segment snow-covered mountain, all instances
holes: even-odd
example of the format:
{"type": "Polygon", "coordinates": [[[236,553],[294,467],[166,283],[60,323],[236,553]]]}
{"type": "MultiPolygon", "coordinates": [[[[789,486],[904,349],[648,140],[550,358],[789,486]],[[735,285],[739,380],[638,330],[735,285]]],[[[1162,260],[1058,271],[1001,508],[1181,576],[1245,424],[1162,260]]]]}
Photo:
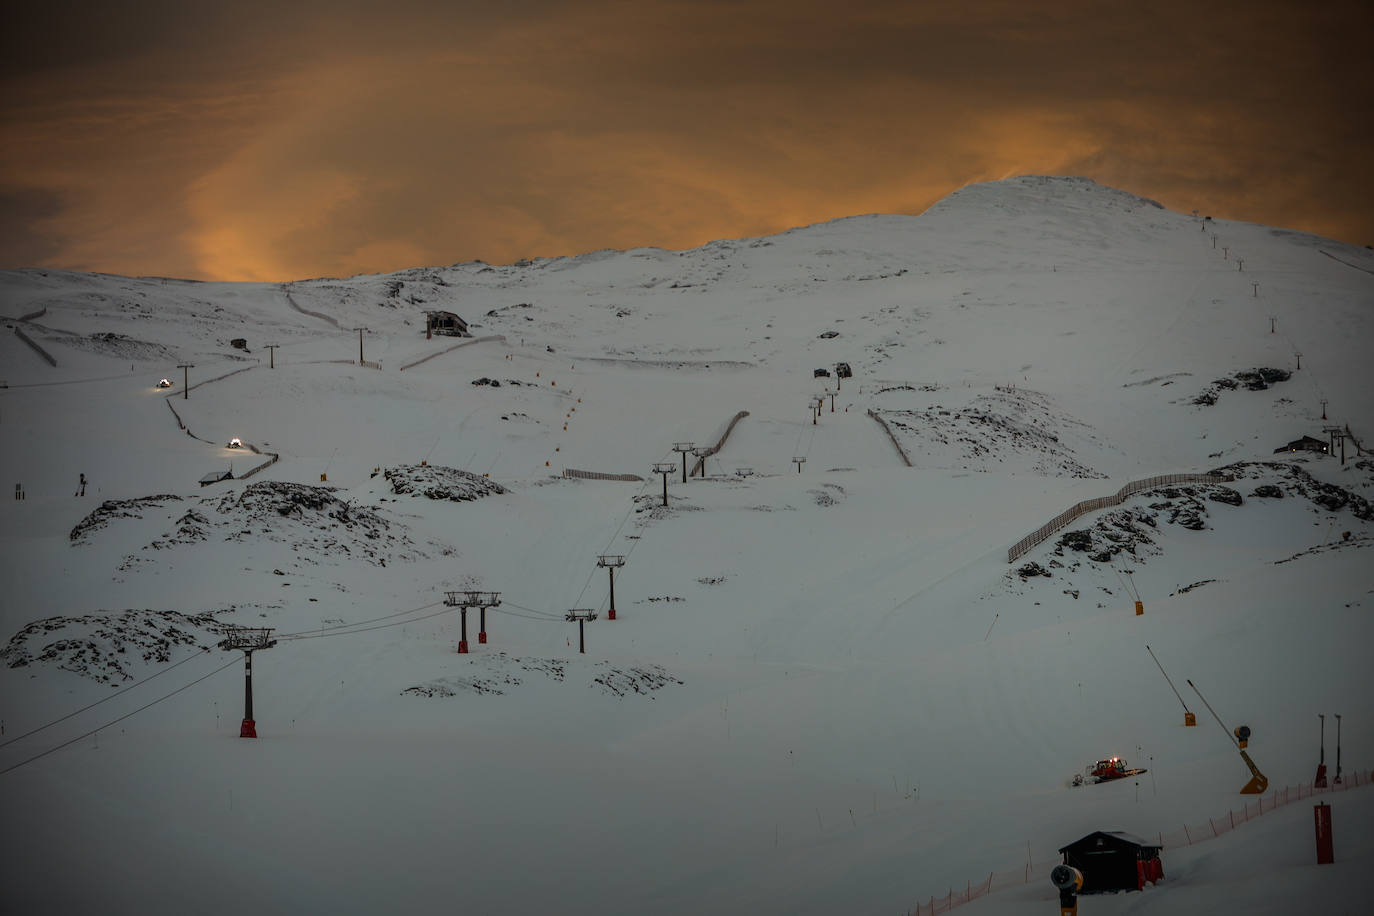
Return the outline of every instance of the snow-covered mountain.
{"type": "Polygon", "coordinates": [[[1189,680],[1227,725],[1252,728],[1249,752],[1274,789],[1313,781],[1322,712],[1333,774],[1337,712],[1346,773],[1370,767],[1374,462],[1361,448],[1374,436],[1374,252],[1299,233],[1181,213],[1083,179],[1025,177],[966,187],[918,217],[868,215],[681,252],[635,248],[500,266],[472,263],[284,285],[209,283],[30,270],[0,272],[3,596],[0,600],[0,765],[15,912],[428,912],[895,913],[1001,871],[1024,869],[1030,884],[969,904],[969,914],[1041,912],[1055,900],[1046,877],[1056,849],[1099,828],[1165,839],[1165,881],[1137,895],[1091,901],[1095,912],[1205,912],[1236,882],[1262,886],[1276,913],[1316,897],[1353,908],[1363,883],[1350,853],[1374,846],[1367,789],[1334,796],[1338,865],[1316,868],[1303,804],[1193,851],[1171,842],[1179,829],[1240,808],[1249,771],[1189,680]],[[272,627],[278,645],[254,655],[256,740],[239,740],[241,655],[215,648],[229,626],[272,627]],[[1077,518],[1009,563],[1009,549],[1068,508],[1148,477],[1211,474],[1154,485],[1077,518]],[[1136,779],[1072,788],[1083,764],[1115,753],[1150,771],[1136,779]],[[458,312],[473,337],[426,337],[425,310],[458,312]],[[457,601],[468,591],[499,592],[501,605],[467,610],[465,655],[457,601]],[[1304,436],[1332,443],[1330,428],[1349,433],[1333,454],[1277,450],[1304,436]],[[1191,729],[1148,644],[1198,718],[1191,729]],[[582,655],[570,610],[593,611],[582,655]],[[604,556],[619,557],[614,621],[604,556]]]}

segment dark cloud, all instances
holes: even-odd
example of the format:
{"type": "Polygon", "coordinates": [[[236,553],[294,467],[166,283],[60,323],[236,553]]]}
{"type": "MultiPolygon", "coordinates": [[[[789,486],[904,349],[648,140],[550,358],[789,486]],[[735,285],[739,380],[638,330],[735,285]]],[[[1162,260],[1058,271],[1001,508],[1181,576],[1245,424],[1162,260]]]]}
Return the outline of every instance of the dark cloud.
{"type": "Polygon", "coordinates": [[[56,256],[62,251],[62,241],[45,230],[43,224],[58,214],[60,205],[57,195],[49,191],[32,189],[0,190],[0,269],[25,267],[43,263],[48,259],[56,256]]]}
{"type": "Polygon", "coordinates": [[[9,250],[45,265],[207,277],[276,279],[649,244],[682,247],[861,212],[916,212],[967,182],[1025,172],[1086,174],[1186,210],[1302,228],[1361,243],[1374,239],[1374,190],[1365,159],[1373,143],[1369,18],[1359,3],[1159,3],[1143,6],[1067,0],[1046,9],[995,0],[952,6],[889,2],[679,2],[369,3],[360,1],[205,5],[135,0],[124,4],[51,4],[20,11],[0,74],[0,182],[48,194],[61,208],[24,223],[33,243],[9,250]]]}

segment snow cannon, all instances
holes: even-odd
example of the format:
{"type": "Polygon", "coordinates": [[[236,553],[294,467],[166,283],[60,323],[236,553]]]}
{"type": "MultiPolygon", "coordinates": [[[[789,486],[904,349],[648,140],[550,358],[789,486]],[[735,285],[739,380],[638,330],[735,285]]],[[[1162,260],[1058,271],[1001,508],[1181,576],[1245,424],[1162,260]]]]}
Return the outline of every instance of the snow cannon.
{"type": "Polygon", "coordinates": [[[1077,869],[1065,864],[1061,864],[1054,867],[1050,875],[1051,882],[1059,891],[1061,916],[1077,916],[1077,898],[1084,882],[1083,874],[1077,869]]]}
{"type": "Polygon", "coordinates": [[[1238,748],[1241,756],[1253,776],[1240,791],[1240,794],[1264,794],[1269,783],[1267,777],[1260,772],[1246,751],[1251,731],[1249,727],[1244,725],[1239,726],[1231,732],[1226,732],[1224,724],[1219,716],[1206,700],[1190,678],[1187,682],[1215,718],[1218,724],[1238,748]]]}
{"type": "Polygon", "coordinates": [[[1240,794],[1262,794],[1266,791],[1268,784],[1267,776],[1260,772],[1247,753],[1246,749],[1251,732],[1248,726],[1237,726],[1234,732],[1240,751],[1240,755],[1253,776],[1240,791],[1240,794]]]}

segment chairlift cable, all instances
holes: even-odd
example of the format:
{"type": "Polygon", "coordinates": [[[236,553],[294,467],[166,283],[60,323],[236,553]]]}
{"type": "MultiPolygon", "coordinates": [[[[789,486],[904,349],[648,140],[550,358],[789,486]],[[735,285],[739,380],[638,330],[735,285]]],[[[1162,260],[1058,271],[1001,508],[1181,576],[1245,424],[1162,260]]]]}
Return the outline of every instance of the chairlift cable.
{"type": "Polygon", "coordinates": [[[208,653],[209,649],[202,649],[195,654],[183,659],[115,692],[59,718],[0,743],[0,748],[4,747],[37,733],[115,698],[160,676],[196,658],[208,653]]]}
{"type": "Polygon", "coordinates": [[[0,771],[1,776],[66,747],[129,718],[206,680],[221,672],[239,664],[239,659],[235,656],[227,663],[179,688],[111,721],[13,765],[0,771]]]}
{"type": "Polygon", "coordinates": [[[394,618],[400,616],[425,610],[437,606],[441,602],[435,601],[424,605],[374,618],[348,623],[343,623],[311,630],[292,633],[279,634],[277,639],[293,639],[308,635],[360,626],[394,618]]]}

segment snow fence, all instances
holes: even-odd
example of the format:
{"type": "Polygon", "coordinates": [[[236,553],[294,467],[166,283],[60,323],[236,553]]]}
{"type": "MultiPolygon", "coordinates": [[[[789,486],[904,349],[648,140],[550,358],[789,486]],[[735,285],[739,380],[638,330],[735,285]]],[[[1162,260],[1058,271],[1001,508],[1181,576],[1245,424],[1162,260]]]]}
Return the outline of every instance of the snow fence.
{"type": "Polygon", "coordinates": [[[887,423],[881,416],[871,409],[868,409],[866,413],[880,424],[896,448],[905,465],[909,467],[913,466],[907,454],[887,423]]]}
{"type": "Polygon", "coordinates": [[[13,332],[40,356],[54,368],[57,366],[57,362],[53,356],[20,328],[16,325],[13,332]]]}
{"type": "Polygon", "coordinates": [[[705,459],[719,452],[737,423],[742,419],[750,415],[748,411],[740,411],[729,420],[722,434],[716,443],[697,459],[690,472],[691,476],[701,475],[705,476],[705,459]]]}
{"type": "Polygon", "coordinates": [[[1100,509],[1117,506],[1136,493],[1174,484],[1193,483],[1202,484],[1231,482],[1235,478],[1231,476],[1213,472],[1205,474],[1175,474],[1161,475],[1127,483],[1117,493],[1110,496],[1081,501],[1019,541],[1008,550],[1008,563],[1012,562],[1049,537],[1083,515],[1100,509]]]}
{"type": "Polygon", "coordinates": [[[566,478],[635,482],[642,482],[644,478],[633,474],[624,474],[606,473],[565,468],[562,475],[566,478]]]}

